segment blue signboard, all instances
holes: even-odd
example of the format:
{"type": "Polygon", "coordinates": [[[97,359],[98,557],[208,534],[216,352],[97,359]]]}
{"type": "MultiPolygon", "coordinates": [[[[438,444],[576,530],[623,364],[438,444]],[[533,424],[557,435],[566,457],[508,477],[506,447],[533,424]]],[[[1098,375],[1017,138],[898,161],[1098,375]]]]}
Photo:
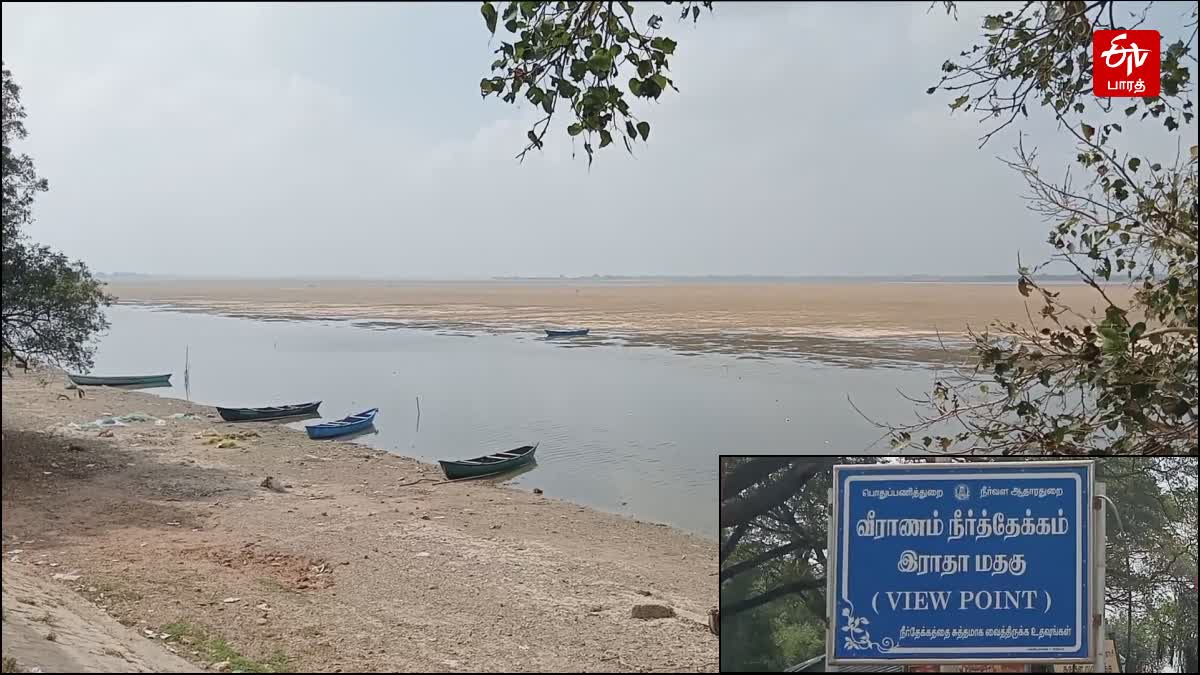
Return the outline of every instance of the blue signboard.
{"type": "Polygon", "coordinates": [[[1091,659],[1090,596],[1092,555],[1090,521],[1093,478],[1091,462],[974,462],[959,464],[848,465],[835,467],[831,542],[830,661],[984,662],[1002,660],[1026,662],[1079,661],[1091,659]]]}

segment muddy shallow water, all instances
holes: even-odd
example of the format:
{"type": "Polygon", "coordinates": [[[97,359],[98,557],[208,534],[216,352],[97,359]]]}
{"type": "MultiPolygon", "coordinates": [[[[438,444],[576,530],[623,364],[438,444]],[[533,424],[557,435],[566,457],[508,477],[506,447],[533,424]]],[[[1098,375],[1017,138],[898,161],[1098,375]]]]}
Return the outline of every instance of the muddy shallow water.
{"type": "Polygon", "coordinates": [[[585,339],[550,339],[523,331],[485,331],[462,326],[405,327],[395,322],[235,318],[119,305],[110,309],[111,329],[101,340],[93,375],[173,372],[172,387],[148,391],[211,405],[260,406],[322,400],[321,413],[328,419],[379,406],[375,431],[356,441],[425,460],[464,458],[540,441],[537,466],[513,478],[514,484],[593,506],[710,535],[716,532],[718,454],[886,452],[886,445],[871,445],[882,434],[851,409],[847,396],[873,417],[905,421],[912,410],[895,389],[917,394],[931,383],[932,367],[895,358],[875,359],[842,342],[838,359],[815,358],[795,341],[783,349],[696,349],[664,348],[635,336],[611,336],[600,330],[585,339]],[[191,368],[185,389],[185,348],[191,368]]]}

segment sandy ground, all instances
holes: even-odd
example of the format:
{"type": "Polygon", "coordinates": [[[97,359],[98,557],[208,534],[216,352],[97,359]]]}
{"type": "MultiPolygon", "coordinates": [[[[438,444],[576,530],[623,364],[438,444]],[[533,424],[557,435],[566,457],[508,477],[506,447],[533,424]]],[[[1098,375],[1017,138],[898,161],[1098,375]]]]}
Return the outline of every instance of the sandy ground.
{"type": "MultiPolygon", "coordinates": [[[[3,555],[6,586],[11,568],[55,589],[64,603],[74,591],[94,602],[100,611],[203,667],[210,658],[172,626],[187,624],[224,639],[245,658],[301,671],[536,671],[677,672],[717,670],[718,639],[706,629],[706,611],[717,604],[715,542],[695,536],[484,482],[441,483],[437,468],[351,444],[310,441],[302,433],[267,423],[225,425],[207,408],[124,390],[88,389],[82,401],[64,389],[61,374],[44,371],[3,379],[3,555]],[[143,412],[164,421],[133,423],[107,431],[69,428],[107,414],[143,412]],[[651,621],[631,618],[634,604],[670,605],[677,616],[651,621]],[[212,446],[206,432],[246,434],[227,448],[212,446]],[[267,475],[288,486],[282,494],[259,486],[267,475]],[[171,418],[175,413],[196,413],[197,419],[171,418]]],[[[5,594],[6,657],[10,601],[5,594]]]]}
{"type": "MultiPolygon", "coordinates": [[[[118,281],[108,287],[123,301],[154,302],[249,312],[407,319],[418,321],[457,320],[472,323],[540,328],[558,325],[577,325],[630,330],[761,330],[853,336],[922,335],[959,332],[968,324],[981,327],[990,320],[1027,321],[1024,302],[1014,284],[914,283],[813,284],[805,283],[691,283],[631,284],[495,282],[489,283],[448,282],[438,283],[342,281],[118,281]]],[[[1072,306],[1091,309],[1097,299],[1095,291],[1082,285],[1055,286],[1072,306]]]]}
{"type": "Polygon", "coordinates": [[[5,564],[3,570],[3,656],[23,672],[85,672],[192,672],[196,668],[164,647],[137,634],[98,609],[94,604],[54,582],[41,579],[36,573],[18,564],[5,564]]]}
{"type": "MultiPolygon", "coordinates": [[[[595,337],[616,336],[633,345],[655,345],[687,352],[779,355],[823,359],[854,365],[862,359],[932,362],[960,359],[962,355],[942,348],[957,349],[968,325],[979,329],[995,319],[1026,324],[1039,308],[1035,303],[1027,314],[1025,300],[1012,285],[951,283],[745,283],[443,282],[297,281],[116,281],[108,287],[123,303],[158,304],[236,316],[302,318],[348,318],[396,322],[412,327],[541,332],[545,327],[588,326],[595,337]]],[[[1054,286],[1071,305],[1085,314],[1095,306],[1096,292],[1082,284],[1054,286]]],[[[1113,288],[1109,292],[1119,296],[1129,291],[1113,288]]]]}

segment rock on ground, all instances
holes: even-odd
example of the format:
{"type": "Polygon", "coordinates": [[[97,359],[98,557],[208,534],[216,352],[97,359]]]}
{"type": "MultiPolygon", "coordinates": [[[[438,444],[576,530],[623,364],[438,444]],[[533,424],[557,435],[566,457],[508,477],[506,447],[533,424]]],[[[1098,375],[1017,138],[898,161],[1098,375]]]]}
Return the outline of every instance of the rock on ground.
{"type": "Polygon", "coordinates": [[[675,616],[675,610],[671,607],[666,605],[650,603],[634,605],[631,611],[632,618],[639,619],[653,619],[670,618],[675,616]]]}

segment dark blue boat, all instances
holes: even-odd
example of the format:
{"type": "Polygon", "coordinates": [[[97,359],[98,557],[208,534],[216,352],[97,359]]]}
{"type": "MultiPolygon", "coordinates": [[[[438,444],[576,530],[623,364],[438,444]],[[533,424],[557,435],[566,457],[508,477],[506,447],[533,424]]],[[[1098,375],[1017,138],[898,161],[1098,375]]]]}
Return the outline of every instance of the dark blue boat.
{"type": "Polygon", "coordinates": [[[548,337],[571,337],[586,336],[589,332],[590,329],[584,328],[579,328],[575,329],[564,329],[560,330],[548,329],[544,329],[548,337]]]}
{"type": "Polygon", "coordinates": [[[231,408],[215,407],[223,420],[231,422],[271,420],[302,416],[311,417],[316,416],[321,402],[317,401],[309,403],[259,408],[231,408]]]}
{"type": "Polygon", "coordinates": [[[339,437],[363,431],[371,426],[378,411],[376,407],[363,412],[346,417],[340,420],[314,425],[308,425],[304,428],[311,439],[321,439],[339,437]]]}

